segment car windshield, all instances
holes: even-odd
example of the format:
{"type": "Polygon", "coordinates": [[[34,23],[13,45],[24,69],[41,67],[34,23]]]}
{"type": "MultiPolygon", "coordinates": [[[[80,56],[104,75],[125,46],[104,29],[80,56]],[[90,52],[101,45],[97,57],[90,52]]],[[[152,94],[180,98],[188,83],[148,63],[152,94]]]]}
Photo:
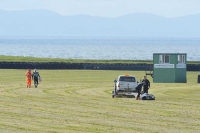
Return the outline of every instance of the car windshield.
{"type": "Polygon", "coordinates": [[[119,80],[120,81],[131,82],[135,82],[135,78],[134,77],[122,76],[121,76],[119,80]]]}

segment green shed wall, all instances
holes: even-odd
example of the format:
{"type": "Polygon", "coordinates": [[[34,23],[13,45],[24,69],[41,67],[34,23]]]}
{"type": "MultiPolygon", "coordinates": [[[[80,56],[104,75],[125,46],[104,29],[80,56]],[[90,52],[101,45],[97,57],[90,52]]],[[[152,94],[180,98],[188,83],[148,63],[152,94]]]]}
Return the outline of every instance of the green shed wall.
{"type": "MultiPolygon", "coordinates": [[[[185,63],[186,64],[182,64],[186,66],[184,68],[176,68],[176,83],[186,83],[187,81],[187,72],[186,74],[187,68],[186,67],[187,61],[185,60],[185,63]]],[[[187,58],[187,55],[185,55],[185,59],[188,59],[187,58]]],[[[177,66],[178,62],[178,60],[176,63],[177,66]]]]}
{"type": "MultiPolygon", "coordinates": [[[[185,83],[186,81],[186,68],[177,68],[178,60],[178,54],[169,54],[170,56],[170,61],[169,65],[172,64],[175,66],[172,68],[155,68],[155,64],[160,64],[159,61],[159,57],[162,53],[160,54],[154,54],[153,57],[154,68],[153,71],[153,82],[158,83],[185,83]]],[[[163,55],[165,54],[164,52],[163,55]]],[[[186,56],[185,53],[184,55],[186,56]]]]}
{"type": "Polygon", "coordinates": [[[187,81],[186,76],[186,72],[183,72],[187,70],[184,68],[177,68],[176,71],[176,78],[175,82],[178,83],[186,83],[187,81]]]}

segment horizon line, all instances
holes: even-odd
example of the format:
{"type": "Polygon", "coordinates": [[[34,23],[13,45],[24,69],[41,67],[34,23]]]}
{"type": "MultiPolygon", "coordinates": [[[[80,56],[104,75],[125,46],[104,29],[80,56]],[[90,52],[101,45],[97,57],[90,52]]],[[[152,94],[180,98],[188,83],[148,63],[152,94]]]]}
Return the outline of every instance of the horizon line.
{"type": "Polygon", "coordinates": [[[67,17],[74,16],[87,16],[94,17],[109,18],[117,18],[129,15],[136,14],[149,14],[154,15],[160,17],[167,18],[165,19],[170,19],[184,17],[194,15],[200,15],[200,13],[189,14],[177,16],[169,17],[166,16],[153,13],[143,12],[137,12],[129,13],[121,15],[115,16],[107,16],[95,15],[85,14],[79,13],[81,14],[64,15],[55,11],[46,9],[36,9],[32,8],[34,9],[0,9],[0,11],[13,12],[23,11],[27,11],[42,10],[52,12],[61,16],[67,17]]]}

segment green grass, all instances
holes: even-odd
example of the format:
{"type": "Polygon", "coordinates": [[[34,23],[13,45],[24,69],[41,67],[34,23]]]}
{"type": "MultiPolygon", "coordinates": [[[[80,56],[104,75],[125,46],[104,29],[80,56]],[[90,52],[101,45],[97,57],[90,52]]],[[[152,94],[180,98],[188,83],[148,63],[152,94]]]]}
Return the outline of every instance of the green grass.
{"type": "Polygon", "coordinates": [[[151,83],[150,93],[154,94],[156,97],[156,101],[148,101],[136,100],[132,98],[112,98],[111,93],[114,84],[113,80],[120,74],[128,73],[136,76],[139,81],[145,73],[141,71],[106,71],[74,70],[39,70],[43,80],[37,89],[31,88],[26,88],[25,79],[25,70],[6,70],[0,69],[1,76],[0,77],[0,132],[5,133],[68,133],[84,133],[82,132],[92,133],[97,132],[104,133],[126,133],[130,132],[153,133],[170,133],[174,132],[181,133],[193,132],[195,133],[200,131],[200,86],[197,82],[197,78],[198,72],[187,72],[187,79],[188,83],[174,83],[170,84],[162,83],[152,83],[152,77],[148,77],[151,83]]]}
{"type": "Polygon", "coordinates": [[[126,64],[139,63],[152,64],[152,60],[97,60],[93,59],[95,60],[89,59],[69,59],[53,58],[41,58],[31,57],[15,56],[6,56],[0,55],[0,62],[59,62],[76,63],[99,63],[114,64],[112,63],[119,64],[126,64]]]}

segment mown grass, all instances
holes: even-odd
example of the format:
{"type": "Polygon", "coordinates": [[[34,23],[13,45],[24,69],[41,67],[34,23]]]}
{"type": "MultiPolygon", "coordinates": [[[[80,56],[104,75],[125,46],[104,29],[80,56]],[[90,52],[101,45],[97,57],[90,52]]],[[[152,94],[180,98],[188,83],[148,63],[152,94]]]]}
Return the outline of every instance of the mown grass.
{"type": "Polygon", "coordinates": [[[145,73],[141,71],[103,71],[97,70],[93,71],[87,70],[39,70],[43,80],[37,89],[31,88],[26,88],[24,75],[26,70],[6,70],[0,69],[1,74],[0,79],[0,131],[4,133],[16,132],[23,133],[31,132],[34,133],[75,133],[82,132],[92,133],[96,132],[103,133],[119,133],[123,132],[126,133],[131,132],[152,133],[191,132],[195,133],[200,131],[200,86],[197,82],[197,78],[198,72],[187,72],[187,79],[188,83],[174,83],[170,84],[162,83],[152,83],[151,77],[147,77],[151,82],[150,92],[156,96],[156,101],[148,101],[136,100],[132,98],[112,98],[111,93],[114,84],[113,80],[120,74],[128,73],[136,76],[139,81],[145,73]]]}

